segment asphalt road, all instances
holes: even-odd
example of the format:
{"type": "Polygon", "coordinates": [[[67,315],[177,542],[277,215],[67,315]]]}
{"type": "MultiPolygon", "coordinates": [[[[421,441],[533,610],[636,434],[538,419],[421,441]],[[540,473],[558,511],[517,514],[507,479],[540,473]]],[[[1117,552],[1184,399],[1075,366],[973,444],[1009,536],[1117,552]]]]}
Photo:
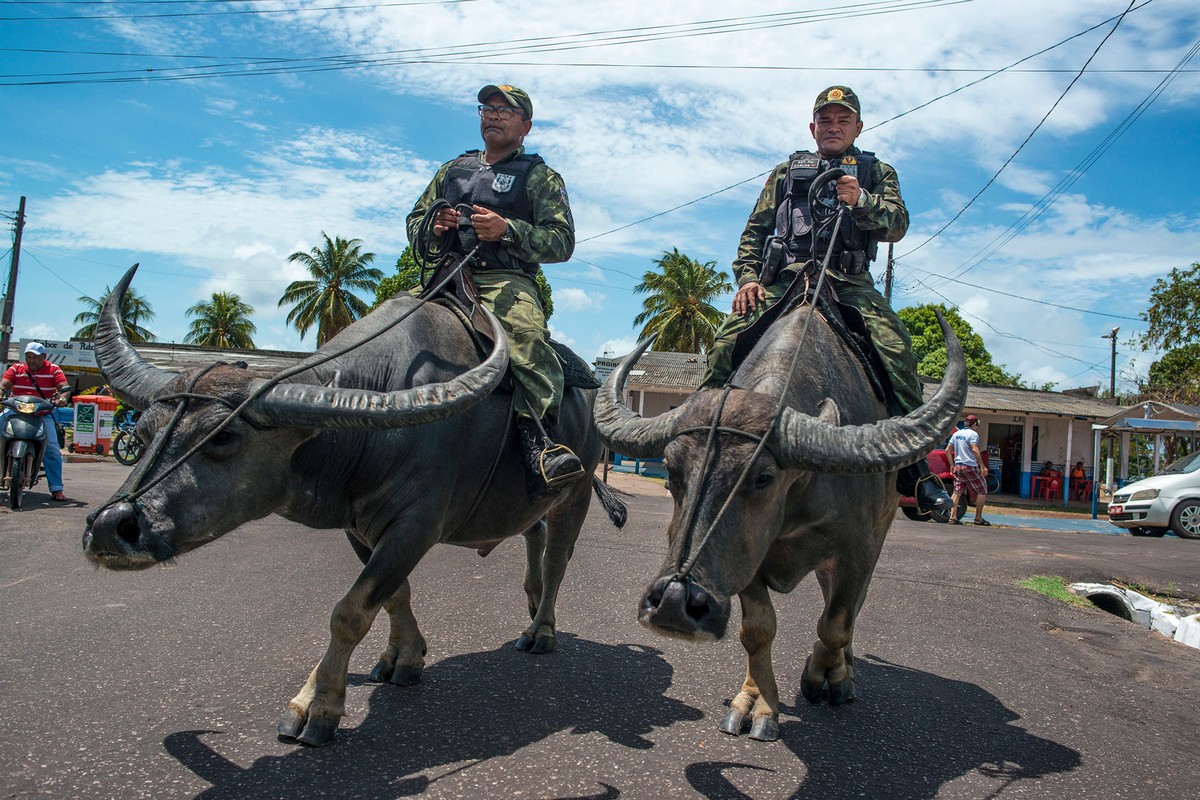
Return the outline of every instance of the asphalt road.
{"type": "Polygon", "coordinates": [[[136,574],[98,572],[79,553],[84,515],[114,491],[127,469],[111,463],[67,465],[67,492],[79,502],[50,505],[43,493],[30,495],[26,511],[0,513],[0,797],[105,798],[549,798],[995,798],[1192,798],[1200,796],[1200,653],[1100,611],[1068,607],[1013,585],[1016,579],[1044,573],[1080,580],[1120,579],[1200,595],[1200,542],[895,522],[856,630],[859,700],[844,707],[812,706],[798,696],[798,676],[813,641],[819,594],[812,579],[777,601],[781,629],[773,654],[784,700],[781,741],[763,744],[716,731],[742,676],[745,658],[735,635],[707,646],[662,638],[638,626],[633,611],[662,558],[669,505],[661,489],[633,477],[619,479],[648,493],[627,495],[631,522],[619,532],[595,508],[581,538],[560,599],[558,650],[542,657],[518,652],[510,646],[527,621],[520,585],[524,546],[514,539],[482,560],[472,551],[443,547],[431,552],[414,575],[414,606],[430,648],[424,680],[418,687],[375,686],[364,681],[386,639],[383,616],[352,658],[346,717],[333,747],[312,750],[276,740],[274,722],[325,648],[329,612],[358,570],[341,532],[308,530],[274,517],[249,525],[171,565],[136,574]]]}

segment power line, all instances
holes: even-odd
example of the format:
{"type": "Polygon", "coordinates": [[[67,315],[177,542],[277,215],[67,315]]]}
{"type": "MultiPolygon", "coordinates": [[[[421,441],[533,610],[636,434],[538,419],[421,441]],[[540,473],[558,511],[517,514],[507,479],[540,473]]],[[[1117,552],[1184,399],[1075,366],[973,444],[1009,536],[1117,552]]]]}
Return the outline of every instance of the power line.
{"type": "Polygon", "coordinates": [[[1117,29],[1126,15],[1133,10],[1137,0],[1131,0],[1129,5],[1085,62],[1076,75],[1025,139],[977,193],[947,222],[937,231],[917,246],[901,256],[910,255],[931,242],[958,220],[993,183],[1029,142],[1081,77],[1100,50],[1117,29]]]}
{"type": "MultiPolygon", "coordinates": [[[[479,0],[407,0],[403,2],[371,3],[370,4],[276,9],[233,9],[213,11],[171,12],[134,14],[95,14],[25,17],[0,17],[0,21],[11,22],[49,22],[107,20],[123,20],[190,17],[293,14],[308,12],[317,12],[431,5],[447,5],[474,2],[479,0]]],[[[129,3],[99,3],[105,6],[129,3]]]]}
{"type": "MultiPolygon", "coordinates": [[[[180,67],[143,68],[137,72],[169,73],[184,70],[215,70],[184,75],[160,74],[78,80],[4,82],[0,85],[69,85],[81,83],[111,83],[140,82],[314,72],[443,62],[451,57],[485,59],[516,53],[547,52],[617,46],[811,24],[820,22],[907,12],[967,3],[975,0],[881,0],[869,3],[799,12],[780,12],[771,14],[599,31],[548,37],[544,36],[457,45],[438,48],[418,48],[321,57],[265,59],[270,68],[252,69],[263,66],[264,59],[254,59],[252,64],[223,64],[180,67]]],[[[118,76],[130,70],[111,72],[118,76]]]]}

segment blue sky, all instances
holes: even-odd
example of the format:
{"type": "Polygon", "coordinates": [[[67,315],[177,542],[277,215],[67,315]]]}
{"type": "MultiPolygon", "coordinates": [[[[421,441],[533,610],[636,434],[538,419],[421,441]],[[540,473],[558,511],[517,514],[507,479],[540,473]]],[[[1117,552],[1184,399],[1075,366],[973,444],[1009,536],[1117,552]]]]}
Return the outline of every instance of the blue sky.
{"type": "Polygon", "coordinates": [[[330,0],[59,3],[0,0],[0,209],[10,213],[28,196],[14,337],[69,338],[81,293],[97,297],[135,260],[143,265],[134,284],[158,313],[148,327],[164,341],[183,341],[188,307],[218,291],[235,291],[254,307],[259,347],[314,348],[287,327],[277,301],[288,282],[305,276],[287,262],[287,254],[317,245],[321,232],[360,239],[388,274],[406,243],[403,220],[439,163],[479,144],[475,94],[484,83],[516,83],[533,96],[536,120],[526,144],[565,176],[580,239],[573,261],[545,267],[556,296],[552,331],[586,358],[629,351],[642,298],[631,289],[671,247],[727,269],[764,174],[793,150],[808,147],[811,100],[827,84],[848,83],[863,98],[865,131],[858,143],[896,166],[913,225],[898,245],[894,307],[944,301],[958,306],[1000,363],[1030,382],[1066,388],[1109,383],[1109,342],[1100,337],[1119,325],[1117,384],[1130,390],[1155,357],[1133,343],[1154,280],[1200,259],[1200,58],[1187,60],[1200,37],[1200,7],[1192,0],[1137,0],[1113,32],[1129,1],[923,0],[644,3],[486,0],[371,3],[330,0]]]}

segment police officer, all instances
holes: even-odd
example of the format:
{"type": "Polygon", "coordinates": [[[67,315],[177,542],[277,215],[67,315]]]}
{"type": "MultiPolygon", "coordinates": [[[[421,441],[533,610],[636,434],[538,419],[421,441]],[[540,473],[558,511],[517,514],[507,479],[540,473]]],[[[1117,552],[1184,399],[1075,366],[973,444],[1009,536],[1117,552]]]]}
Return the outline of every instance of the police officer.
{"type": "Polygon", "coordinates": [[[437,213],[431,230],[437,238],[451,232],[449,250],[463,257],[478,245],[471,267],[473,280],[482,301],[499,318],[509,338],[511,367],[521,397],[516,405],[525,460],[528,493],[531,501],[545,493],[548,487],[582,473],[582,463],[570,449],[553,443],[553,430],[564,388],[563,368],[549,343],[546,321],[535,278],[541,263],[565,262],[572,256],[575,240],[574,224],[563,179],[536,154],[527,153],[522,143],[532,127],[533,103],[526,92],[509,84],[483,86],[478,95],[483,150],[471,150],[442,165],[407,218],[407,232],[413,247],[421,247],[417,235],[426,212],[439,197],[451,204],[437,213]],[[459,208],[470,207],[470,226],[461,223],[459,208]]]}
{"type": "MultiPolygon", "coordinates": [[[[795,276],[810,259],[822,263],[827,249],[832,249],[828,277],[840,301],[859,309],[889,376],[894,396],[889,403],[891,413],[908,413],[922,404],[923,395],[907,330],[875,286],[868,270],[881,242],[897,242],[905,235],[909,221],[894,168],[853,144],[863,128],[859,98],[848,86],[830,86],[816,97],[810,129],[817,151],[798,151],[772,171],[748,220],[732,268],[739,287],[732,305],[733,313],[724,320],[708,355],[708,369],[701,389],[723,386],[732,374],[732,352],[735,338],[783,296],[795,276]],[[817,195],[818,208],[809,208],[808,190],[814,177],[835,166],[847,173],[817,195]],[[832,211],[838,199],[851,208],[832,244],[832,211]]],[[[950,497],[929,479],[928,467],[923,461],[900,472],[898,487],[903,494],[915,495],[921,510],[950,510],[950,497]]]]}

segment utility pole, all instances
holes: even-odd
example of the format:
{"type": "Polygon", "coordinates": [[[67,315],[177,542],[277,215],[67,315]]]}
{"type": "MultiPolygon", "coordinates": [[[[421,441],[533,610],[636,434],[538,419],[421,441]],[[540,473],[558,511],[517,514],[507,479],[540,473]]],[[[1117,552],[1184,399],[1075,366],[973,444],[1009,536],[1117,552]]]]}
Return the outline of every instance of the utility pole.
{"type": "Polygon", "coordinates": [[[1110,386],[1110,396],[1114,405],[1118,405],[1115,390],[1115,367],[1116,355],[1117,335],[1119,331],[1120,327],[1113,327],[1110,334],[1103,335],[1099,338],[1111,340],[1110,386]]]}
{"type": "Polygon", "coordinates": [[[890,304],[892,295],[893,275],[893,267],[894,263],[893,254],[893,243],[889,243],[885,275],[885,289],[884,294],[885,298],[890,304]]]}
{"type": "Polygon", "coordinates": [[[13,327],[12,323],[22,234],[24,224],[26,197],[21,196],[16,218],[14,242],[12,252],[10,271],[2,309],[0,309],[0,364],[7,364],[8,354],[13,327]]]}

